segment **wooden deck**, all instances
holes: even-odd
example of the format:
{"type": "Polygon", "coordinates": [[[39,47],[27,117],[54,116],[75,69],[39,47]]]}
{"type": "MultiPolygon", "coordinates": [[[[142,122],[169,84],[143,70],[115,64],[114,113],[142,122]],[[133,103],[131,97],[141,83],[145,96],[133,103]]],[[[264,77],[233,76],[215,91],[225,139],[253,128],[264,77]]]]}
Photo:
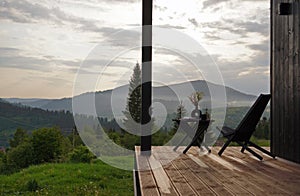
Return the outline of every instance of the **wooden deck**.
{"type": "Polygon", "coordinates": [[[228,147],[221,158],[217,154],[219,147],[212,148],[212,153],[203,155],[199,148],[193,147],[189,150],[187,154],[182,154],[183,148],[179,148],[177,152],[173,152],[171,147],[161,147],[152,147],[152,156],[148,157],[144,156],[140,156],[140,148],[136,146],[136,161],[138,169],[136,172],[136,188],[135,186],[136,195],[152,196],[157,195],[245,195],[300,195],[300,165],[279,158],[273,159],[263,155],[264,160],[260,161],[249,153],[240,153],[240,147],[228,147]]]}

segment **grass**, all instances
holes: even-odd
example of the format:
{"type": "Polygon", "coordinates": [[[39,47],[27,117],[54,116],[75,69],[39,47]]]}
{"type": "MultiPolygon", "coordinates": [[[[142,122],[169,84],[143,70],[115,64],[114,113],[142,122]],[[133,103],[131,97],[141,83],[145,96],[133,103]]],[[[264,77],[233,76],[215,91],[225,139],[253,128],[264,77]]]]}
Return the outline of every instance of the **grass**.
{"type": "Polygon", "coordinates": [[[254,137],[253,138],[252,136],[251,141],[260,146],[265,147],[270,147],[270,140],[264,139],[258,139],[254,137]]]}
{"type": "Polygon", "coordinates": [[[43,164],[43,165],[32,166],[17,173],[10,175],[0,175],[0,195],[75,195],[127,195],[133,195],[133,179],[131,171],[126,171],[114,168],[100,161],[95,162],[90,164],[78,163],[43,164]]]}
{"type": "MultiPolygon", "coordinates": [[[[270,147],[270,140],[264,139],[258,139],[252,136],[250,140],[251,141],[258,145],[258,146],[265,147],[270,147]]],[[[228,140],[224,138],[220,138],[217,143],[217,145],[221,145],[221,146],[228,140]]],[[[240,145],[234,142],[231,142],[229,146],[240,146],[240,145]]]]}

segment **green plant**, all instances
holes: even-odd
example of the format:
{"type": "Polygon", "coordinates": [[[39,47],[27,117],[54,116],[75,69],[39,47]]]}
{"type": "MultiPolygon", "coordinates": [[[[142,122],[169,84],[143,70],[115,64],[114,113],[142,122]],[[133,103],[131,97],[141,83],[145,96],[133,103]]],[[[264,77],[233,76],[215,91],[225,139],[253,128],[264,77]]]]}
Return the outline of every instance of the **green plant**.
{"type": "Polygon", "coordinates": [[[83,163],[50,163],[31,166],[19,172],[9,175],[0,175],[0,195],[68,195],[94,195],[109,196],[114,195],[125,196],[134,195],[133,186],[132,171],[126,171],[118,169],[106,164],[99,160],[91,164],[83,163]],[[40,187],[34,192],[27,191],[27,183],[34,178],[40,187]]]}
{"type": "Polygon", "coordinates": [[[19,169],[27,167],[35,162],[33,162],[34,159],[32,142],[31,141],[27,141],[20,144],[16,147],[11,149],[7,154],[7,163],[12,166],[15,166],[15,168],[19,169]]]}
{"type": "MultiPolygon", "coordinates": [[[[184,117],[186,113],[186,110],[184,106],[182,101],[181,101],[177,108],[176,112],[176,116],[175,119],[180,119],[184,117]]],[[[175,122],[174,120],[173,125],[169,134],[170,136],[171,134],[171,136],[175,134],[179,127],[179,124],[176,120],[175,122]]]]}
{"type": "Polygon", "coordinates": [[[15,131],[14,136],[13,138],[9,140],[10,147],[16,147],[26,141],[28,138],[27,132],[21,128],[17,128],[16,133],[15,131]]]}
{"type": "Polygon", "coordinates": [[[193,93],[188,97],[192,103],[197,109],[198,107],[198,105],[201,99],[203,98],[204,94],[203,92],[199,92],[197,91],[193,93]]]}
{"type": "Polygon", "coordinates": [[[34,179],[30,179],[27,183],[26,186],[26,190],[29,191],[34,192],[38,190],[39,188],[38,182],[34,179]]]}
{"type": "Polygon", "coordinates": [[[125,110],[123,112],[125,116],[124,123],[127,128],[130,129],[135,126],[132,125],[133,121],[137,123],[141,123],[141,70],[139,65],[138,62],[134,68],[133,73],[129,82],[129,91],[127,100],[127,104],[125,110]]]}
{"type": "Polygon", "coordinates": [[[37,164],[45,162],[49,162],[58,160],[62,154],[63,152],[63,142],[65,142],[65,140],[61,132],[58,128],[52,127],[54,128],[42,128],[37,130],[33,132],[32,136],[32,140],[34,155],[36,165],[37,164]]]}
{"type": "Polygon", "coordinates": [[[76,163],[90,163],[95,157],[89,150],[86,146],[82,146],[82,145],[74,149],[75,150],[71,153],[70,154],[70,161],[76,163]]]}

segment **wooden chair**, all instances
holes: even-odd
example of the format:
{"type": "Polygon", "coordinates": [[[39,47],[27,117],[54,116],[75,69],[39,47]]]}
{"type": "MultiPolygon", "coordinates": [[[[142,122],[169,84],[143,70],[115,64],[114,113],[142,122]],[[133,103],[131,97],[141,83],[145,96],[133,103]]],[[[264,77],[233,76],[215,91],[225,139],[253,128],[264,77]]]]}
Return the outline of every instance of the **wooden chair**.
{"type": "Polygon", "coordinates": [[[255,148],[272,157],[275,158],[273,154],[257,145],[250,141],[250,139],[252,135],[255,130],[258,123],[271,97],[270,93],[266,95],[262,94],[261,94],[256,101],[249,110],[248,112],[237,127],[236,129],[233,129],[229,127],[225,126],[220,129],[218,127],[216,128],[220,130],[224,137],[228,139],[219,152],[218,153],[220,157],[228,145],[232,142],[235,142],[242,146],[241,152],[244,152],[244,150],[247,150],[259,159],[262,160],[263,158],[249,147],[250,146],[254,147],[255,148]]]}
{"type": "MultiPolygon", "coordinates": [[[[213,120],[207,120],[209,119],[202,120],[198,118],[185,118],[181,119],[173,119],[173,121],[177,122],[181,129],[182,129],[186,132],[186,136],[182,138],[180,142],[175,146],[173,150],[176,151],[178,148],[183,142],[188,137],[192,137],[192,140],[187,146],[183,152],[183,154],[187,154],[185,153],[190,149],[192,145],[197,145],[200,149],[201,147],[205,133],[211,122],[213,122],[213,120]],[[195,125],[191,126],[187,123],[195,123],[193,124],[195,125]]],[[[207,145],[202,145],[208,150],[209,154],[211,151],[207,145]]]]}

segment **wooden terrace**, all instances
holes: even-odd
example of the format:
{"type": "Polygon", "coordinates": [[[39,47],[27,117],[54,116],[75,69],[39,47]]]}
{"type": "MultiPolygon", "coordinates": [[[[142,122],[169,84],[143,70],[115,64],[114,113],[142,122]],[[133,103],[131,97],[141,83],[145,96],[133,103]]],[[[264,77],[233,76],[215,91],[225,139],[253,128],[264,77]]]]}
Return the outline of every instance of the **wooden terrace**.
{"type": "Polygon", "coordinates": [[[261,153],[264,159],[260,161],[248,152],[242,153],[240,151],[241,147],[228,147],[221,157],[217,154],[221,147],[213,147],[211,154],[200,152],[199,147],[192,147],[186,154],[182,154],[184,147],[179,147],[176,153],[169,146],[152,146],[152,155],[149,157],[140,155],[140,147],[136,147],[136,160],[137,168],[143,170],[135,172],[135,195],[152,195],[213,195],[300,195],[300,165],[280,158],[273,159],[261,153]]]}

